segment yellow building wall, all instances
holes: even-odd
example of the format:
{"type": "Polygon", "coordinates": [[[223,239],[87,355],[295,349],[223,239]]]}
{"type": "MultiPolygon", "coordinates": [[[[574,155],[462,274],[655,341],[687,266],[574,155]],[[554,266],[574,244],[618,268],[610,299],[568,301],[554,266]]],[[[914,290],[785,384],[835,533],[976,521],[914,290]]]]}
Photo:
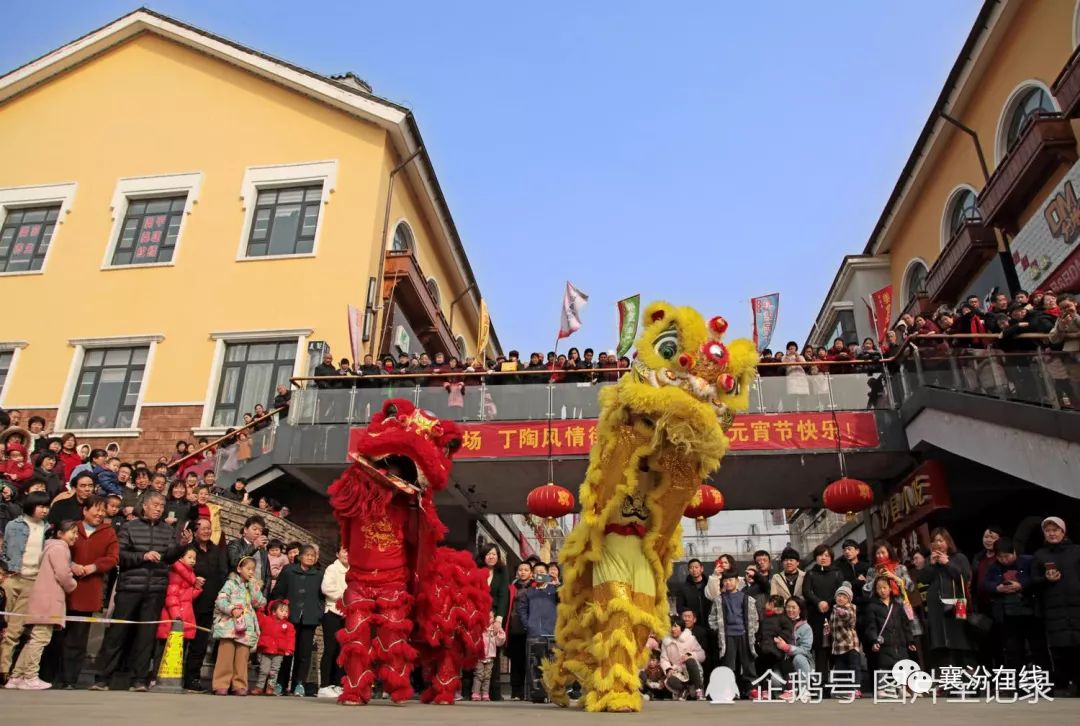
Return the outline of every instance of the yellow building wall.
{"type": "MultiPolygon", "coordinates": [[[[1009,20],[998,43],[982,62],[988,64],[974,86],[967,91],[967,104],[959,114],[959,121],[976,130],[991,174],[996,166],[995,151],[999,120],[1012,93],[1024,81],[1037,80],[1050,87],[1072,53],[1073,2],[1018,2],[1014,1],[1015,13],[1009,20]]],[[[949,126],[937,142],[936,157],[919,171],[920,185],[914,196],[907,200],[904,213],[894,221],[888,237],[892,283],[899,296],[905,271],[912,258],[920,257],[932,266],[940,251],[942,217],[951,192],[960,184],[968,183],[978,192],[984,187],[984,180],[971,138],[949,126]]]]}
{"type": "MultiPolygon", "coordinates": [[[[203,401],[214,347],[209,332],[313,327],[311,339],[328,340],[336,356],[349,356],[345,304],[363,306],[369,276],[376,274],[388,172],[394,161],[384,130],[156,35],[144,34],[0,107],[0,188],[77,181],[78,187],[70,212],[58,228],[41,275],[0,276],[5,298],[29,303],[27,314],[4,316],[0,341],[29,340],[8,383],[7,405],[41,407],[58,405],[72,358],[71,338],[150,334],[163,334],[146,385],[145,403],[203,401]],[[330,160],[338,161],[336,188],[324,207],[315,258],[237,261],[246,213],[239,198],[246,167],[330,160]],[[120,177],[196,172],[204,174],[198,202],[186,218],[172,267],[101,269],[113,224],[110,202],[120,177]]],[[[426,236],[419,253],[426,274],[449,280],[416,213],[408,209],[407,195],[396,193],[417,234],[426,236]]]]}

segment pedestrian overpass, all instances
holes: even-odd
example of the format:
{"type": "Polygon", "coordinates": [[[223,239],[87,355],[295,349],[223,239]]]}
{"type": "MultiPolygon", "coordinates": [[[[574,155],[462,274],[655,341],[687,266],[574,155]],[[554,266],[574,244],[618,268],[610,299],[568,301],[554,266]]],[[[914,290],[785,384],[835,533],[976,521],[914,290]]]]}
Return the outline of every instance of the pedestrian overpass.
{"type": "MultiPolygon", "coordinates": [[[[882,372],[813,375],[810,396],[790,393],[785,375],[761,376],[753,384],[750,411],[738,416],[729,433],[731,450],[709,482],[723,491],[728,509],[820,507],[823,487],[841,475],[839,452],[843,454],[847,475],[879,485],[905,474],[927,451],[940,450],[986,465],[1063,494],[1080,498],[1080,413],[1060,409],[1053,396],[1053,383],[1036,362],[1021,371],[1031,379],[998,392],[988,392],[959,364],[930,363],[917,351],[882,372]]],[[[304,387],[294,391],[287,418],[267,433],[271,441],[239,468],[221,473],[223,486],[238,475],[246,477],[252,491],[286,476],[320,497],[347,465],[350,437],[357,435],[387,398],[405,398],[443,418],[454,420],[463,430],[463,446],[456,458],[450,488],[440,495],[440,505],[463,507],[476,514],[521,513],[529,490],[551,479],[575,492],[584,477],[589,449],[594,441],[599,389],[612,383],[506,383],[496,374],[467,385],[458,401],[449,396],[440,377],[418,378],[418,385],[392,387],[393,377],[373,381],[345,380],[335,388],[304,387]]]]}

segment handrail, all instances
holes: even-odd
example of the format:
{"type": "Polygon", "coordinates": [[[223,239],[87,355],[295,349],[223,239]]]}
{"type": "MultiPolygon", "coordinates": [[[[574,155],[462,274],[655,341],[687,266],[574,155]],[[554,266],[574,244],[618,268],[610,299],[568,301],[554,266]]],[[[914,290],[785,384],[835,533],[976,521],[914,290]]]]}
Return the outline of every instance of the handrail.
{"type": "Polygon", "coordinates": [[[169,468],[179,467],[182,463],[206,451],[215,447],[225,441],[236,437],[241,433],[261,422],[271,418],[280,412],[284,411],[288,407],[279,407],[255,419],[250,423],[235,429],[208,443],[196,450],[187,454],[174,462],[167,464],[169,468]]]}
{"type": "MultiPolygon", "coordinates": [[[[461,369],[437,372],[406,371],[398,373],[385,373],[365,375],[296,376],[289,379],[291,384],[298,386],[303,383],[324,381],[338,383],[357,381],[391,381],[405,378],[425,380],[443,378],[469,378],[515,376],[590,375],[608,373],[624,375],[632,370],[628,368],[545,369],[535,370],[499,371],[486,370],[472,371],[461,369]]],[[[920,339],[972,339],[995,340],[1003,339],[1003,334],[986,332],[970,334],[914,334],[907,337],[896,354],[871,361],[855,359],[843,361],[814,360],[801,362],[758,362],[757,367],[780,368],[814,366],[862,367],[883,365],[899,361],[903,356],[904,350],[920,339]]],[[[1012,339],[1048,339],[1048,333],[1023,333],[1012,337],[1012,339]]],[[[1080,334],[1066,334],[1065,339],[1080,339],[1080,334]]]]}

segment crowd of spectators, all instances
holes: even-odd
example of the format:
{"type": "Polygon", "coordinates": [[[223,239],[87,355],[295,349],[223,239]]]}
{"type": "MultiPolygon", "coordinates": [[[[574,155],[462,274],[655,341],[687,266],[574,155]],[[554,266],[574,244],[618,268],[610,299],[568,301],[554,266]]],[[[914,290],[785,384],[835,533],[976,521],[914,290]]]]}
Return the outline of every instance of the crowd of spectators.
{"type": "MultiPolygon", "coordinates": [[[[145,691],[152,687],[172,620],[184,622],[184,689],[193,692],[206,691],[201,669],[211,641],[218,642],[213,691],[246,694],[248,673],[236,664],[259,650],[260,618],[285,618],[295,629],[295,642],[287,647],[278,627],[270,656],[259,682],[261,691],[303,693],[311,657],[314,624],[335,630],[342,626],[334,604],[342,594],[347,553],[324,571],[313,558],[317,545],[272,538],[273,522],[290,512],[270,497],[250,497],[243,477],[222,490],[217,485],[215,448],[202,438],[197,444],[178,441],[174,452],[153,462],[124,460],[119,448],[95,449],[80,444],[74,434],[52,436],[46,420],[35,415],[24,422],[20,411],[0,412],[0,611],[14,613],[1,622],[0,675],[8,689],[76,688],[84,668],[91,623],[84,619],[99,613],[114,619],[148,624],[111,623],[95,660],[94,691],[112,688],[118,671],[127,673],[130,691],[145,691]],[[240,537],[230,541],[222,530],[221,508],[210,499],[214,494],[263,510],[248,517],[240,537]],[[317,612],[298,601],[297,578],[311,578],[318,603],[317,612]],[[293,607],[283,609],[276,600],[293,600],[293,607]]],[[[335,641],[331,636],[325,686],[335,696],[335,641]]],[[[250,657],[252,678],[258,677],[260,658],[250,657]]]]}
{"type": "Polygon", "coordinates": [[[831,547],[819,544],[808,564],[791,546],[782,551],[777,569],[771,554],[763,549],[754,553],[753,562],[740,570],[730,555],[719,556],[710,575],[700,560],[690,559],[686,581],[674,591],[671,634],[654,634],[655,653],[642,675],[643,689],[653,698],[694,698],[714,666],[725,665],[734,672],[741,695],[756,699],[769,697],[775,691],[784,700],[807,700],[806,686],[817,673],[828,697],[830,685],[855,698],[874,686],[873,672],[888,672],[900,660],[910,659],[939,674],[947,668],[991,673],[1000,668],[1019,670],[1037,666],[1049,672],[1057,696],[1080,696],[1080,546],[1068,540],[1063,519],[1049,516],[1042,521],[1043,545],[1028,555],[997,526],[987,527],[975,556],[965,557],[944,527],[932,530],[928,549],[918,548],[906,562],[900,562],[893,545],[883,541],[873,544],[869,562],[857,541],[844,541],[841,560],[834,562],[831,547]]]}
{"type": "Polygon", "coordinates": [[[874,338],[865,338],[861,344],[836,337],[831,347],[800,346],[790,340],[783,351],[763,350],[759,375],[764,378],[786,376],[786,394],[795,407],[822,408],[830,390],[826,374],[865,374],[869,385],[868,407],[876,407],[887,389],[884,372],[897,373],[900,353],[909,345],[915,348],[925,375],[946,386],[961,385],[964,390],[1034,402],[1048,402],[1051,395],[1062,408],[1074,408],[1080,397],[1080,320],[1075,296],[1066,294],[1059,297],[1050,291],[1031,294],[1021,290],[1011,300],[1006,293],[995,293],[987,311],[977,294],[970,296],[954,308],[944,306],[925,314],[903,313],[879,347],[874,338]],[[1043,391],[1039,379],[1049,380],[1052,391],[1043,391]],[[960,379],[952,383],[953,369],[960,379]]]}
{"type": "Polygon", "coordinates": [[[316,388],[329,389],[357,387],[361,388],[396,387],[420,385],[443,386],[478,383],[482,380],[489,385],[502,385],[524,383],[582,383],[615,382],[631,365],[627,356],[617,357],[614,351],[595,353],[592,348],[586,348],[583,354],[573,346],[565,355],[550,351],[544,356],[538,352],[531,353],[527,362],[522,360],[517,350],[510,350],[507,356],[500,355],[494,359],[448,356],[439,351],[432,356],[426,353],[410,355],[403,353],[396,358],[387,354],[378,365],[371,355],[366,355],[360,365],[352,365],[347,358],[340,359],[335,367],[333,354],[327,354],[313,372],[316,388]],[[345,376],[351,380],[333,380],[345,376]]]}

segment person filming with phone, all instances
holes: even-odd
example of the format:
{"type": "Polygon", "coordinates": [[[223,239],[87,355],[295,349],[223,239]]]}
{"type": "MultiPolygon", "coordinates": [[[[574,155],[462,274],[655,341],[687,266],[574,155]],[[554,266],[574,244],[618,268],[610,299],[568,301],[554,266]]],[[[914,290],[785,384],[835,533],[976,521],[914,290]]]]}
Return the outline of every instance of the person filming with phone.
{"type": "Polygon", "coordinates": [[[1035,562],[1031,577],[1033,587],[1040,593],[1043,607],[1047,641],[1051,653],[1054,672],[1052,678],[1057,695],[1077,695],[1080,690],[1080,546],[1071,542],[1067,537],[1066,525],[1062,517],[1050,516],[1041,521],[1045,545],[1034,554],[1035,562]]]}

